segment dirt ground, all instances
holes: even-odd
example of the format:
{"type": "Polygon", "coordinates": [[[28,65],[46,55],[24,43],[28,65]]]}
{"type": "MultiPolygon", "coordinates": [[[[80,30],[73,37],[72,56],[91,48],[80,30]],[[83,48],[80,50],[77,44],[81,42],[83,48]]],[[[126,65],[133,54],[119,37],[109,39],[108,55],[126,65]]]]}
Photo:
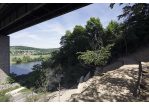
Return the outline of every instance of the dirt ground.
{"type": "MultiPolygon", "coordinates": [[[[149,48],[145,48],[141,51],[139,51],[130,55],[126,57],[121,58],[122,61],[123,59],[125,64],[122,67],[122,62],[120,61],[118,61],[104,68],[103,72],[106,73],[102,76],[95,76],[91,79],[95,80],[80,94],[72,95],[70,99],[67,101],[65,102],[137,102],[143,102],[144,100],[143,92],[141,92],[138,98],[135,98],[134,96],[135,86],[138,78],[138,74],[139,60],[142,62],[149,62],[149,48]]],[[[146,96],[149,95],[149,93],[147,93],[146,96]]]]}

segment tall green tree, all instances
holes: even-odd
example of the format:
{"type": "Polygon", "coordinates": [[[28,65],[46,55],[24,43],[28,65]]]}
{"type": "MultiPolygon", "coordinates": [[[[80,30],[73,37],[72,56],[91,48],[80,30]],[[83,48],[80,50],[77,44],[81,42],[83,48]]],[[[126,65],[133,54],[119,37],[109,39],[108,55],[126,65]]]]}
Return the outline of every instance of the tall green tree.
{"type": "MultiPolygon", "coordinates": [[[[127,54],[127,49],[132,49],[137,48],[138,45],[142,45],[144,43],[149,43],[148,41],[149,39],[149,35],[147,34],[149,34],[147,26],[148,28],[149,26],[149,4],[145,3],[135,3],[134,5],[130,6],[130,3],[128,4],[124,7],[123,8],[123,14],[119,15],[118,18],[119,19],[124,18],[124,25],[123,30],[124,28],[123,37],[125,43],[126,49],[126,56],[127,54]]],[[[110,6],[112,9],[115,3],[111,3],[110,6]]]]}

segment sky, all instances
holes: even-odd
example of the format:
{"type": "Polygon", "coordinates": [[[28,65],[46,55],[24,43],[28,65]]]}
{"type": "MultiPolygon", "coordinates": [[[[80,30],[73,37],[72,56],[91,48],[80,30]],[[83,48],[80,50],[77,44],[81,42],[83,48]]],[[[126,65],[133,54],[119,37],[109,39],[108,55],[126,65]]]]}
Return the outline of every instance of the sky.
{"type": "Polygon", "coordinates": [[[106,28],[111,20],[116,20],[114,21],[122,22],[122,20],[118,21],[118,20],[117,16],[123,13],[122,10],[122,9],[126,4],[119,6],[119,3],[115,4],[114,8],[112,9],[109,7],[110,3],[94,3],[89,5],[71,12],[67,13],[52,19],[46,21],[30,27],[14,33],[10,34],[10,46],[26,46],[38,48],[58,48],[62,45],[60,45],[60,41],[61,37],[65,35],[66,30],[70,30],[72,32],[74,27],[77,25],[81,25],[81,26],[85,27],[87,21],[91,19],[89,18],[92,17],[99,18],[104,28],[106,28]]]}

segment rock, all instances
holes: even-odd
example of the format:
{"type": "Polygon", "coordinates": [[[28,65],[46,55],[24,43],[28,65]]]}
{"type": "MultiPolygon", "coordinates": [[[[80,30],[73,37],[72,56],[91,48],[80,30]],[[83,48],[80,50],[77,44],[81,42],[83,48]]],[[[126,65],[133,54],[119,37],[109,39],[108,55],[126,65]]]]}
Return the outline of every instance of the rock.
{"type": "Polygon", "coordinates": [[[84,88],[85,82],[81,82],[83,83],[79,83],[77,91],[77,93],[81,93],[82,92],[84,88]]]}
{"type": "Polygon", "coordinates": [[[100,69],[97,65],[95,72],[94,71],[94,76],[98,76],[101,75],[101,67],[100,69]]]}
{"type": "Polygon", "coordinates": [[[84,76],[81,76],[80,79],[79,83],[85,82],[84,81],[84,76]]]}
{"type": "Polygon", "coordinates": [[[145,65],[145,63],[143,62],[141,62],[141,65],[145,65]]]}
{"type": "Polygon", "coordinates": [[[90,70],[89,73],[85,76],[84,81],[85,82],[91,77],[90,70]]]}
{"type": "Polygon", "coordinates": [[[142,68],[142,72],[147,73],[149,72],[149,69],[145,68],[142,68]]]}
{"type": "Polygon", "coordinates": [[[77,91],[77,93],[81,93],[83,89],[85,83],[84,80],[84,76],[81,76],[80,79],[77,91]]]}
{"type": "Polygon", "coordinates": [[[96,68],[96,71],[99,71],[100,69],[98,65],[96,68]]]}

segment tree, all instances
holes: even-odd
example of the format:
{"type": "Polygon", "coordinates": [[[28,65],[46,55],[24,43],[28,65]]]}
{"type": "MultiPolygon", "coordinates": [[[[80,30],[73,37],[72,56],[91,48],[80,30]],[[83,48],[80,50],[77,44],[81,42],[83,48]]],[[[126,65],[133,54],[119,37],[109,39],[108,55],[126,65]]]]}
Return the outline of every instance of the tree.
{"type": "MultiPolygon", "coordinates": [[[[140,45],[144,43],[148,43],[149,37],[148,33],[149,34],[147,26],[148,28],[149,26],[149,20],[148,22],[149,18],[149,4],[145,3],[136,3],[132,6],[129,6],[130,4],[131,3],[127,4],[124,8],[123,6],[123,14],[119,15],[118,18],[119,19],[124,18],[124,28],[123,26],[124,31],[123,36],[126,48],[126,56],[127,54],[127,49],[131,49],[135,47],[135,48],[139,45],[140,45]]],[[[115,3],[111,3],[110,6],[112,9],[115,3]]]]}
{"type": "Polygon", "coordinates": [[[101,37],[102,36],[104,32],[103,27],[101,23],[99,18],[95,19],[95,17],[91,17],[90,20],[87,21],[87,25],[85,26],[86,28],[86,32],[87,36],[89,36],[91,40],[92,38],[95,42],[97,39],[97,37],[101,37]]]}
{"type": "Polygon", "coordinates": [[[91,45],[93,49],[93,51],[86,50],[88,51],[86,52],[78,52],[75,54],[81,54],[83,55],[79,55],[78,58],[78,59],[82,59],[84,62],[84,64],[91,65],[89,64],[94,63],[94,65],[97,65],[101,67],[102,69],[100,70],[103,70],[103,66],[107,63],[107,61],[111,54],[109,51],[114,44],[109,44],[108,46],[104,47],[103,48],[103,43],[101,39],[97,38],[98,39],[97,44],[91,44],[91,45]],[[99,47],[100,48],[96,49],[97,45],[99,47]]]}
{"type": "Polygon", "coordinates": [[[119,23],[115,21],[111,20],[111,21],[108,25],[105,30],[104,37],[103,36],[104,40],[105,46],[109,44],[115,43],[117,39],[118,40],[119,39],[123,31],[122,32],[123,23],[119,23]]]}
{"type": "Polygon", "coordinates": [[[44,92],[44,96],[43,97],[45,103],[47,100],[46,94],[49,81],[50,81],[50,73],[49,71],[48,73],[49,69],[41,69],[40,71],[40,75],[38,79],[35,81],[37,82],[35,82],[37,87],[39,87],[39,91],[42,92],[44,92]]]}
{"type": "Polygon", "coordinates": [[[22,61],[20,58],[16,59],[15,63],[16,62],[17,63],[21,63],[22,61]]]}

